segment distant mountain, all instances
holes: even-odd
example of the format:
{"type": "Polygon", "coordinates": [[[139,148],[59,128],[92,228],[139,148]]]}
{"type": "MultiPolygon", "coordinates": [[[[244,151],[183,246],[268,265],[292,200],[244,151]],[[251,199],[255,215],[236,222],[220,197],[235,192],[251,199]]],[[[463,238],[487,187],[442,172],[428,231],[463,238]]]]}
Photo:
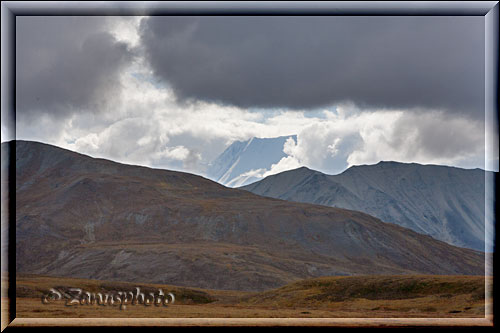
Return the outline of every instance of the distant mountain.
{"type": "Polygon", "coordinates": [[[211,163],[207,172],[207,177],[213,180],[230,187],[242,186],[259,180],[262,177],[255,177],[259,172],[263,174],[266,171],[270,170],[272,165],[277,163],[283,158],[288,156],[283,151],[285,142],[290,138],[297,142],[297,136],[295,135],[272,138],[253,138],[247,141],[237,141],[233,143],[220,155],[211,163]]]}
{"type": "Polygon", "coordinates": [[[304,167],[271,176],[242,188],[256,194],[275,198],[362,211],[388,222],[394,223],[454,245],[485,251],[485,171],[478,169],[464,169],[453,167],[431,165],[409,164],[393,162],[381,162],[375,165],[354,166],[338,175],[327,175],[304,167]]]}
{"type": "MultiPolygon", "coordinates": [[[[320,276],[374,274],[453,274],[484,275],[484,253],[455,247],[393,224],[383,222],[369,215],[360,212],[262,197],[243,190],[228,188],[207,179],[191,174],[121,164],[102,159],[97,159],[45,144],[23,141],[9,143],[16,155],[16,272],[69,277],[160,283],[216,289],[263,290],[306,278],[320,276]]],[[[2,158],[2,172],[6,170],[6,160],[2,158]]],[[[2,151],[10,147],[2,142],[2,151]]]]}

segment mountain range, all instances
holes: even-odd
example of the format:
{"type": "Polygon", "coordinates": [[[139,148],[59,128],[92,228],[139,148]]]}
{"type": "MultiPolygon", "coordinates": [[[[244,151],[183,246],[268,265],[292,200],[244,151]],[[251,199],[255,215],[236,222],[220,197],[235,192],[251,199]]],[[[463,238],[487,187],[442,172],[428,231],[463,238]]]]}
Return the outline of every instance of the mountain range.
{"type": "MultiPolygon", "coordinates": [[[[421,233],[457,246],[485,251],[485,171],[480,169],[464,169],[452,167],[411,163],[380,162],[374,165],[352,166],[339,175],[328,175],[304,167],[276,174],[242,188],[256,194],[281,199],[355,210],[364,212],[387,222],[394,223],[421,233]]],[[[486,248],[491,248],[492,244],[486,244],[486,248]]]]}
{"type": "MultiPolygon", "coordinates": [[[[91,157],[46,144],[26,141],[12,141],[2,144],[2,150],[15,149],[16,183],[16,272],[23,273],[120,281],[161,283],[215,289],[264,290],[306,278],[324,276],[380,274],[445,274],[484,275],[484,253],[457,247],[358,211],[263,197],[245,190],[229,188],[202,177],[186,173],[128,165],[91,157]]],[[[9,162],[2,158],[2,173],[6,171],[9,162]]]]}

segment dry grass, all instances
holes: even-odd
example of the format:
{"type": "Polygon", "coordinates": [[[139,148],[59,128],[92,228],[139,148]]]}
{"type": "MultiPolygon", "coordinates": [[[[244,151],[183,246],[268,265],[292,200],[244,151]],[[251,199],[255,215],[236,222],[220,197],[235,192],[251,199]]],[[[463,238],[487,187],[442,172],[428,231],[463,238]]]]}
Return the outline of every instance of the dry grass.
{"type": "Polygon", "coordinates": [[[281,288],[259,293],[235,291],[207,290],[196,288],[187,288],[165,285],[102,281],[93,280],[22,275],[17,278],[17,297],[16,301],[17,317],[32,318],[80,318],[84,317],[93,318],[133,317],[141,318],[339,318],[484,318],[485,301],[484,296],[484,277],[470,276],[387,276],[331,277],[301,281],[281,288]],[[121,310],[116,306],[83,305],[79,306],[66,306],[64,300],[42,305],[41,296],[53,287],[76,287],[93,292],[120,290],[132,290],[137,286],[146,291],[152,291],[161,288],[166,292],[172,292],[176,297],[176,302],[165,307],[137,305],[121,310]]]}

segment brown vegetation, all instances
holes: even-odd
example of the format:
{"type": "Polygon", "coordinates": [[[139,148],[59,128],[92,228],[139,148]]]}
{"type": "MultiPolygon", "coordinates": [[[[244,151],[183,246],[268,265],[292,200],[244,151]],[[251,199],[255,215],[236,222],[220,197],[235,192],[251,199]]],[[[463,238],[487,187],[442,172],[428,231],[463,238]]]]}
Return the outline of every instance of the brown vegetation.
{"type": "Polygon", "coordinates": [[[404,274],[479,275],[484,272],[484,253],[456,247],[393,224],[383,222],[367,214],[349,210],[266,198],[241,190],[228,188],[198,176],[185,173],[126,165],[89,157],[49,145],[18,140],[15,144],[16,154],[16,271],[22,273],[117,281],[131,281],[191,286],[209,289],[264,291],[304,279],[326,276],[382,274],[389,275],[404,274]]]}
{"type": "Polygon", "coordinates": [[[144,284],[26,275],[20,275],[17,279],[17,297],[16,301],[17,317],[26,318],[41,317],[45,318],[86,317],[102,318],[121,317],[155,318],[166,317],[189,318],[340,318],[396,318],[415,318],[419,317],[436,318],[482,318],[485,314],[485,278],[480,276],[381,276],[325,277],[300,281],[280,288],[258,293],[235,291],[207,290],[155,284],[144,284]],[[118,290],[133,290],[136,286],[145,291],[154,291],[160,288],[166,292],[173,292],[177,300],[166,307],[135,305],[122,310],[115,306],[82,305],[74,306],[65,306],[65,301],[56,301],[43,305],[40,298],[52,287],[76,287],[92,292],[102,292],[118,290]]]}

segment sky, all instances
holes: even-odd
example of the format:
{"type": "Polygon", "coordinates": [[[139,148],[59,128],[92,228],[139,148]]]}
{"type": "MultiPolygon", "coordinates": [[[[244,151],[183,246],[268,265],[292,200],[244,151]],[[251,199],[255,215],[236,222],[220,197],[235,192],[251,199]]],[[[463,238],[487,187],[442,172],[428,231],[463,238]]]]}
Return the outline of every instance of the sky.
{"type": "Polygon", "coordinates": [[[297,142],[287,142],[283,149],[288,156],[275,168],[280,171],[303,166],[335,175],[352,165],[371,164],[389,160],[485,169],[484,74],[484,17],[406,17],[304,16],[281,17],[207,16],[100,17],[20,16],[16,20],[16,139],[41,141],[90,155],[120,162],[189,172],[204,175],[209,164],[234,141],[297,134],[297,142]]]}

